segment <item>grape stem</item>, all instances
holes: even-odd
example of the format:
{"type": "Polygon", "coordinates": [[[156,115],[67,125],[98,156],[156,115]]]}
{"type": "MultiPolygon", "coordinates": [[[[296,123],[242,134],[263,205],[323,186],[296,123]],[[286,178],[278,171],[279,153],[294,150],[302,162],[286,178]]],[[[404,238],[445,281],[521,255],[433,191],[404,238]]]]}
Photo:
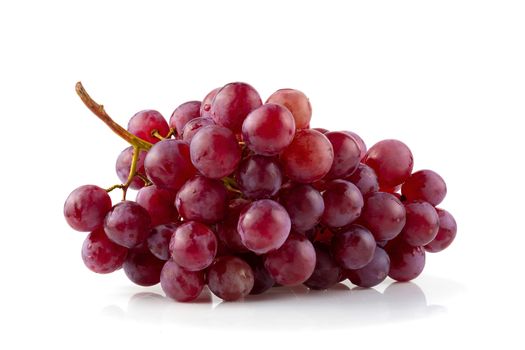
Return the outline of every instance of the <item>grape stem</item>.
{"type": "MultiPolygon", "coordinates": [[[[109,116],[105,110],[103,105],[99,104],[93,100],[84,88],[81,82],[77,82],[75,88],[77,94],[86,106],[113,131],[130,144],[133,148],[133,155],[129,173],[126,183],[112,186],[105,191],[110,192],[119,187],[123,192],[123,200],[126,200],[127,191],[137,172],[137,166],[139,157],[141,150],[148,151],[152,146],[152,144],[132,134],[117,123],[109,116]]],[[[146,184],[150,181],[141,177],[141,178],[146,184]]]]}
{"type": "Polygon", "coordinates": [[[105,110],[103,105],[99,104],[93,100],[84,88],[81,82],[77,82],[75,88],[77,94],[85,105],[114,132],[130,144],[131,146],[148,151],[152,146],[152,144],[146,141],[141,139],[134,135],[130,133],[125,129],[117,123],[109,116],[105,110]]]}

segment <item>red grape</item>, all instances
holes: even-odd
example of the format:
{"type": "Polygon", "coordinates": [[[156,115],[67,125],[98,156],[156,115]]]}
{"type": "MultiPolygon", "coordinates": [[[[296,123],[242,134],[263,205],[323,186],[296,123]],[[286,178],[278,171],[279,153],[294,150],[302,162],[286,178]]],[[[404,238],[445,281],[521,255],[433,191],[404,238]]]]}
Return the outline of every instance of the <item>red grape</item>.
{"type": "Polygon", "coordinates": [[[151,230],[150,235],[147,240],[147,245],[151,253],[159,259],[166,261],[170,258],[169,249],[169,244],[172,237],[179,225],[179,223],[170,223],[156,226],[151,230]]]}
{"type": "Polygon", "coordinates": [[[144,242],[149,236],[151,225],[151,220],[147,211],[137,203],[130,201],[122,201],[114,206],[106,216],[104,222],[104,229],[109,239],[118,244],[128,248],[132,248],[144,242]]]}
{"type": "Polygon", "coordinates": [[[211,264],[217,253],[217,240],[215,235],[212,230],[205,225],[201,223],[193,221],[189,221],[179,226],[172,237],[169,246],[170,256],[176,263],[187,270],[194,271],[203,270],[211,264]]]}
{"type": "Polygon", "coordinates": [[[412,246],[400,239],[395,239],[387,244],[385,248],[390,258],[390,264],[389,277],[390,277],[400,282],[404,282],[409,281],[417,277],[423,270],[425,263],[425,250],[421,247],[416,247],[412,246]]]}
{"type": "Polygon", "coordinates": [[[348,225],[354,221],[360,216],[363,205],[363,198],[361,193],[355,185],[345,180],[332,180],[327,185],[327,189],[323,192],[324,212],[321,219],[322,223],[332,228],[341,227],[348,225]]]}
{"type": "Polygon", "coordinates": [[[178,135],[182,135],[185,125],[191,120],[200,117],[201,101],[189,101],[182,104],[175,109],[170,118],[169,125],[172,128],[176,130],[178,135]]]}
{"type": "Polygon", "coordinates": [[[353,225],[340,232],[335,234],[333,238],[331,247],[333,255],[337,262],[345,269],[358,269],[367,265],[373,258],[376,246],[376,243],[373,236],[369,230],[364,227],[357,225],[353,225]]]}
{"type": "Polygon", "coordinates": [[[327,289],[339,282],[342,272],[342,270],[332,256],[328,247],[327,247],[322,244],[315,244],[314,246],[316,254],[316,265],[313,273],[304,284],[308,287],[315,290],[320,290],[327,289]]]}
{"type": "Polygon", "coordinates": [[[250,204],[241,212],[238,223],[238,231],[241,237],[242,243],[250,250],[258,254],[263,254],[280,247],[285,241],[290,233],[291,225],[290,217],[284,208],[279,204],[273,200],[263,199],[250,204]]]}
{"type": "Polygon", "coordinates": [[[132,134],[133,134],[141,139],[153,144],[161,141],[156,137],[151,134],[156,130],[161,136],[166,136],[169,132],[169,126],[165,119],[158,111],[152,110],[144,110],[135,114],[129,121],[127,130],[132,134]]]}
{"type": "Polygon", "coordinates": [[[379,191],[379,186],[377,176],[372,168],[365,164],[360,163],[354,173],[345,179],[351,182],[358,187],[362,194],[364,196],[370,193],[379,191]]]}
{"type": "Polygon", "coordinates": [[[265,267],[276,283],[286,286],[296,285],[304,283],[313,274],[316,264],[316,252],[311,242],[303,235],[295,233],[291,233],[283,245],[278,249],[270,252],[266,254],[264,263],[265,267]]]}
{"type": "MultiPolygon", "coordinates": [[[[116,164],[116,172],[119,179],[122,183],[126,183],[128,179],[129,174],[132,162],[133,152],[133,147],[129,147],[122,151],[117,159],[116,164]]],[[[136,175],[141,175],[144,177],[146,177],[144,166],[144,162],[147,152],[142,150],[140,151],[136,169],[137,173],[134,177],[130,184],[129,188],[134,189],[138,189],[143,188],[145,184],[144,180],[136,175]]]]}
{"type": "Polygon", "coordinates": [[[178,265],[174,261],[168,260],[162,269],[160,278],[161,286],[167,296],[181,302],[187,302],[196,299],[200,294],[205,284],[204,271],[196,271],[194,272],[186,270],[178,265]]]}
{"type": "Polygon", "coordinates": [[[404,206],[401,201],[391,194],[383,192],[374,192],[364,198],[364,205],[359,222],[369,229],[372,233],[377,241],[390,240],[397,236],[402,230],[406,221],[406,211],[404,206]]]}
{"type": "Polygon", "coordinates": [[[229,129],[236,134],[240,133],[243,122],[249,113],[260,106],[261,106],[262,102],[260,97],[256,90],[251,86],[245,83],[239,82],[234,82],[226,85],[218,91],[211,105],[211,113],[212,117],[216,123],[229,129]]]}
{"type": "Polygon", "coordinates": [[[102,228],[98,228],[87,236],[83,244],[81,253],[84,264],[92,271],[97,273],[104,274],[110,273],[121,268],[126,258],[128,250],[125,248],[110,241],[102,228]]]}
{"type": "Polygon", "coordinates": [[[431,242],[437,235],[439,228],[439,218],[437,213],[433,206],[426,202],[419,201],[417,202],[411,202],[405,205],[406,213],[406,223],[400,235],[408,244],[415,246],[422,246],[431,242]]]}
{"type": "Polygon", "coordinates": [[[289,189],[285,190],[280,196],[280,202],[286,209],[290,217],[293,228],[299,232],[305,232],[312,229],[317,224],[318,224],[325,209],[323,198],[319,192],[310,185],[306,185],[298,184],[289,189]]]}
{"type": "Polygon", "coordinates": [[[333,146],[334,156],[333,162],[330,170],[326,177],[330,179],[343,178],[351,175],[357,168],[360,163],[361,157],[361,151],[357,142],[350,136],[344,132],[329,132],[324,134],[329,140],[333,146]]]}
{"type": "Polygon", "coordinates": [[[445,183],[441,176],[433,171],[429,170],[421,170],[412,174],[403,185],[401,190],[403,195],[410,201],[420,200],[425,201],[434,206],[439,205],[445,197],[447,192],[447,188],[445,183]]]}
{"type": "Polygon", "coordinates": [[[279,190],[282,184],[282,174],[277,161],[272,158],[254,155],[243,160],[240,164],[237,170],[236,175],[237,182],[241,191],[246,198],[255,199],[270,197],[274,196],[279,190]]]}
{"type": "Polygon", "coordinates": [[[178,217],[178,213],[175,207],[174,201],[175,201],[176,192],[159,188],[155,185],[151,185],[143,188],[138,191],[136,198],[136,202],[148,211],[153,226],[164,224],[171,222],[176,221],[178,217]]]}
{"type": "Polygon", "coordinates": [[[447,211],[443,209],[436,208],[437,213],[439,217],[439,230],[435,238],[431,242],[424,246],[425,250],[432,253],[439,252],[447,248],[451,244],[454,239],[456,235],[457,229],[457,225],[455,220],[453,216],[447,211]]]}
{"type": "Polygon", "coordinates": [[[213,294],[226,301],[232,301],[240,299],[248,295],[254,286],[254,275],[250,265],[240,258],[232,256],[223,256],[216,259],[216,260],[210,267],[207,272],[207,279],[209,288],[213,294]]]}
{"type": "Polygon", "coordinates": [[[203,117],[208,118],[212,118],[211,111],[211,107],[213,100],[218,92],[219,92],[221,88],[220,87],[214,89],[207,94],[203,100],[201,104],[200,111],[200,116],[203,117]]]}
{"type": "Polygon", "coordinates": [[[393,188],[401,184],[407,180],[412,172],[413,164],[413,157],[411,151],[405,144],[400,141],[391,139],[389,140],[384,140],[377,143],[370,148],[363,160],[364,163],[374,169],[378,177],[379,183],[381,188],[393,188]]]}
{"type": "Polygon", "coordinates": [[[216,125],[211,125],[200,128],[198,132],[194,135],[190,145],[191,160],[193,164],[204,176],[214,179],[218,179],[230,175],[236,168],[241,158],[241,151],[235,136],[229,129],[216,125]]]}
{"type": "Polygon", "coordinates": [[[164,188],[169,190],[176,191],[190,178],[197,172],[191,161],[190,156],[190,150],[188,144],[179,140],[167,139],[155,144],[149,151],[145,160],[145,169],[149,179],[160,188],[164,188]]]}
{"type": "Polygon", "coordinates": [[[388,275],[390,267],[390,258],[383,248],[379,247],[376,247],[373,258],[367,265],[359,269],[345,271],[346,277],[354,284],[360,287],[369,288],[377,285],[384,281],[388,275]]]}
{"type": "Polygon", "coordinates": [[[327,137],[317,131],[310,129],[298,130],[293,141],[281,154],[281,161],[285,173],[291,180],[302,183],[313,183],[323,178],[329,171],[332,165],[334,157],[333,147],[327,137]]]}
{"type": "Polygon", "coordinates": [[[325,134],[329,132],[329,130],[322,128],[314,128],[312,129],[320,132],[323,134],[325,134]]]}
{"type": "Polygon", "coordinates": [[[290,89],[280,89],[272,94],[265,103],[272,103],[281,105],[287,108],[292,114],[295,120],[295,124],[298,129],[302,129],[307,128],[310,122],[312,113],[312,109],[309,101],[305,94],[298,90],[290,89]]]}
{"type": "Polygon", "coordinates": [[[292,142],[295,134],[295,123],[292,114],[285,108],[279,105],[273,104],[266,104],[254,110],[247,116],[242,125],[242,136],[248,148],[257,154],[268,156],[277,155],[292,142]]]}
{"type": "Polygon", "coordinates": [[[201,128],[208,125],[213,125],[215,124],[211,118],[206,118],[201,117],[190,120],[188,123],[187,122],[182,132],[182,140],[188,143],[188,145],[191,141],[193,137],[197,132],[201,128]]]}
{"type": "Polygon", "coordinates": [[[78,231],[87,232],[92,231],[103,225],[104,218],[111,208],[112,204],[111,199],[105,190],[95,185],[84,185],[74,190],[68,197],[65,202],[63,211],[67,223],[74,229],[78,231]]]}
{"type": "Polygon", "coordinates": [[[175,201],[176,206],[179,213],[185,220],[193,220],[210,224],[220,221],[224,216],[227,204],[227,190],[221,181],[211,179],[198,175],[196,175],[185,183],[177,194],[175,201]]]}
{"type": "Polygon", "coordinates": [[[124,263],[123,268],[126,275],[133,283],[143,286],[151,286],[160,282],[160,275],[165,261],[159,259],[153,255],[152,255],[150,251],[142,247],[136,248],[130,250],[124,263]]]}

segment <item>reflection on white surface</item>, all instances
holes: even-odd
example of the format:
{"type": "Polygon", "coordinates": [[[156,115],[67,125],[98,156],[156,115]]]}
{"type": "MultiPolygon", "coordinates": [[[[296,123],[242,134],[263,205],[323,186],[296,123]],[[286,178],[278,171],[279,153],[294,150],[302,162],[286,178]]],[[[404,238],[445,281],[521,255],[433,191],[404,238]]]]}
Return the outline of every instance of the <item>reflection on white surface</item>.
{"type": "MultiPolygon", "coordinates": [[[[418,283],[391,283],[385,288],[372,289],[351,288],[347,285],[341,283],[326,291],[312,291],[302,286],[288,288],[284,287],[274,288],[260,296],[251,296],[240,302],[220,302],[206,289],[194,303],[178,303],[166,298],[161,294],[150,292],[140,292],[131,296],[126,306],[122,308],[116,305],[110,305],[102,310],[103,315],[125,320],[158,324],[175,324],[191,327],[262,329],[283,330],[312,328],[319,329],[333,329],[351,326],[366,326],[422,318],[447,312],[446,305],[429,304],[426,294],[418,283]]],[[[426,278],[421,285],[425,285],[434,295],[438,295],[437,299],[446,300],[462,291],[462,286],[455,282],[438,279],[426,278]]]]}

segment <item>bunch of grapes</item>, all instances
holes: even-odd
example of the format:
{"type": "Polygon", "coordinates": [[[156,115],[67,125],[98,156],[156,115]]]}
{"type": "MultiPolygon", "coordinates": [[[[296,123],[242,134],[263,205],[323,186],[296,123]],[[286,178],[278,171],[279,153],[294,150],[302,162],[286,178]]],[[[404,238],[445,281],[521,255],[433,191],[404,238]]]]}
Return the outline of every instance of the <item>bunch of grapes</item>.
{"type": "Polygon", "coordinates": [[[309,128],[312,108],[307,97],[299,90],[279,89],[263,103],[257,91],[249,84],[236,82],[211,91],[203,100],[186,102],[175,109],[168,123],[159,112],[151,110],[140,111],[130,119],[127,131],[112,120],[101,105],[97,104],[78,82],[76,91],[88,108],[131,145],[117,157],[116,172],[122,183],[106,189],[93,185],[80,186],[70,194],[64,205],[64,217],[73,229],[89,233],[82,247],[82,259],[88,268],[97,273],[109,273],[122,268],[129,279],[138,285],[149,286],[160,283],[166,295],[178,301],[191,301],[198,297],[205,285],[222,300],[237,300],[249,294],[260,294],[275,286],[289,286],[303,284],[312,289],[322,290],[346,279],[360,287],[373,287],[389,276],[396,281],[408,281],[417,277],[425,266],[425,252],[438,252],[448,247],[456,236],[456,223],[451,213],[437,207],[445,197],[447,190],[444,180],[433,170],[413,171],[413,155],[405,144],[394,139],[380,141],[369,149],[358,135],[350,131],[331,131],[309,128]],[[122,188],[123,200],[114,206],[107,192],[122,188]],[[127,189],[139,190],[134,201],[126,199],[127,189]]]}

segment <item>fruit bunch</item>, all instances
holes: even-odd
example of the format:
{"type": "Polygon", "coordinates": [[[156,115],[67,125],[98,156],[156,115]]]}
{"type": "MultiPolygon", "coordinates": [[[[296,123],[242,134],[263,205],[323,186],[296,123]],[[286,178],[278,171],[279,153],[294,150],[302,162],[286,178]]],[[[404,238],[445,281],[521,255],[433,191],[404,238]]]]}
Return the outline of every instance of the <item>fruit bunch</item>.
{"type": "Polygon", "coordinates": [[[80,82],[76,87],[77,93],[90,110],[131,145],[117,157],[116,172],[122,183],[106,189],[93,185],[80,186],[70,194],[64,205],[65,219],[73,229],[89,233],[82,247],[82,259],[88,268],[97,273],[109,273],[122,268],[129,279],[138,285],[149,286],[159,283],[167,296],[179,301],[190,301],[198,297],[205,285],[216,295],[225,300],[237,300],[249,294],[260,294],[274,286],[303,284],[312,289],[325,289],[347,278],[356,286],[371,287],[380,283],[388,276],[398,281],[410,281],[421,273],[425,264],[425,252],[438,252],[449,246],[456,234],[456,222],[450,213],[437,207],[445,197],[447,189],[444,180],[432,170],[413,171],[413,155],[403,142],[391,139],[378,142],[369,149],[358,135],[350,131],[330,131],[310,128],[311,108],[308,98],[299,90],[279,89],[263,103],[257,91],[248,84],[236,82],[211,91],[203,100],[186,102],[176,108],[168,122],[155,110],[140,111],[130,119],[127,130],[113,121],[102,107],[89,96],[80,82]],[[123,190],[123,200],[113,206],[108,192],[117,189],[123,190]],[[139,190],[134,201],[126,199],[128,189],[139,190]]]}

